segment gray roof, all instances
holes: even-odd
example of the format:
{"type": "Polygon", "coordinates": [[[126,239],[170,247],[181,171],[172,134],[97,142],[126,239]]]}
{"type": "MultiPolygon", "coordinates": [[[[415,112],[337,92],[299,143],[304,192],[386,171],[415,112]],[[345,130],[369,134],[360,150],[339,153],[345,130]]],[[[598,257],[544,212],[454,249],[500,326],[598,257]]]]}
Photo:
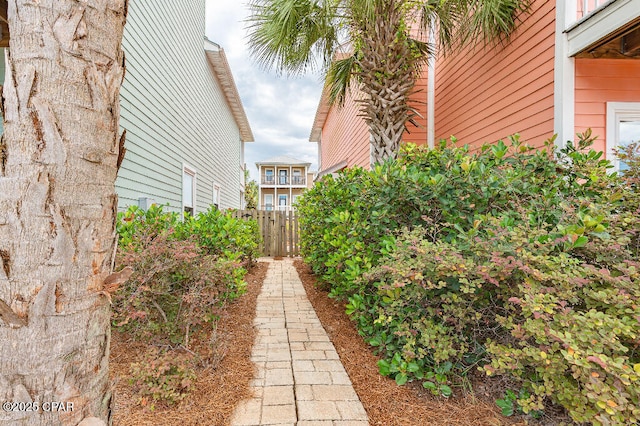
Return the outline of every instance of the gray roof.
{"type": "Polygon", "coordinates": [[[310,167],[311,163],[303,161],[287,156],[278,156],[266,160],[260,161],[255,163],[258,168],[261,165],[297,165],[310,167]]]}

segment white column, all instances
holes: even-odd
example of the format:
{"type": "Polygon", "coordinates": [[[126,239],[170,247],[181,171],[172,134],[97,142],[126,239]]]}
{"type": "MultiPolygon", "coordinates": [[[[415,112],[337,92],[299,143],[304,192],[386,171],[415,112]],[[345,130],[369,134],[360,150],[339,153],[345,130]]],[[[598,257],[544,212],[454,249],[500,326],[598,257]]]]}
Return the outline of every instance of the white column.
{"type": "Polygon", "coordinates": [[[318,173],[322,171],[322,145],[321,147],[322,141],[322,131],[321,133],[320,139],[317,143],[317,158],[318,165],[317,169],[318,173]]]}
{"type": "Polygon", "coordinates": [[[556,147],[563,148],[568,140],[574,140],[575,124],[575,59],[568,56],[568,39],[565,30],[569,24],[576,21],[577,13],[577,2],[573,0],[561,0],[556,2],[555,56],[554,67],[554,133],[557,134],[556,147]]]}
{"type": "MultiPolygon", "coordinates": [[[[435,147],[435,76],[436,58],[433,56],[429,56],[427,64],[428,71],[427,92],[427,146],[432,149],[435,147]]],[[[433,25],[430,25],[429,34],[429,39],[428,41],[431,46],[435,46],[435,35],[433,25]]]]}
{"type": "Polygon", "coordinates": [[[374,163],[373,146],[372,144],[373,138],[373,137],[369,132],[369,139],[370,157],[370,164],[369,169],[370,171],[373,167],[374,163]]]}
{"type": "Polygon", "coordinates": [[[262,210],[261,206],[263,205],[262,194],[261,190],[262,186],[262,166],[257,169],[259,170],[258,183],[258,191],[259,189],[258,199],[257,210],[262,210]]]}

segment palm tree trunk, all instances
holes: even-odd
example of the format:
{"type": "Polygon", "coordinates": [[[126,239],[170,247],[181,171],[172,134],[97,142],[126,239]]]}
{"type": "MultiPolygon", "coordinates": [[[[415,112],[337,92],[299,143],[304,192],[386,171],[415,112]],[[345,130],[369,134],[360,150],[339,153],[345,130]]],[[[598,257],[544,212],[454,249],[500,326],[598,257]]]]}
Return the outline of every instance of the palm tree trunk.
{"type": "Polygon", "coordinates": [[[365,21],[358,31],[363,37],[360,56],[358,62],[360,69],[360,88],[365,95],[361,107],[362,115],[370,130],[371,154],[371,164],[379,163],[389,158],[395,158],[405,130],[405,124],[414,112],[407,102],[415,84],[417,60],[403,35],[406,31],[399,30],[403,22],[403,14],[397,1],[390,0],[379,3],[375,21],[371,22],[365,21]]]}
{"type": "Polygon", "coordinates": [[[102,285],[109,274],[114,243],[117,201],[114,186],[122,144],[119,139],[119,92],[124,72],[124,59],[121,43],[126,14],[126,0],[9,0],[8,19],[11,38],[3,93],[4,133],[0,145],[0,275],[0,401],[23,402],[27,405],[3,406],[0,410],[0,424],[25,425],[76,425],[93,417],[109,422],[110,393],[108,375],[110,332],[110,308],[108,294],[102,291],[102,285]],[[63,411],[53,410],[51,403],[65,403],[63,411]]]}

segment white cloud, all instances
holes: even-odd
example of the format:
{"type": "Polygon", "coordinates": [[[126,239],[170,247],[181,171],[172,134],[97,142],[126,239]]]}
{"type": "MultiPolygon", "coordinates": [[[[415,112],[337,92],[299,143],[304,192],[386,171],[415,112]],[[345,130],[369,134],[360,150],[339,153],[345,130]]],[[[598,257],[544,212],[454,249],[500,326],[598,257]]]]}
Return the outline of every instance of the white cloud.
{"type": "Polygon", "coordinates": [[[312,163],[312,168],[317,168],[317,145],[308,141],[321,92],[322,84],[317,74],[294,78],[289,78],[261,69],[250,56],[247,44],[246,18],[249,12],[246,3],[224,2],[220,0],[207,0],[206,34],[209,39],[221,45],[224,49],[228,60],[255,138],[255,143],[246,144],[245,160],[253,178],[258,179],[254,162],[280,155],[286,155],[312,163]]]}

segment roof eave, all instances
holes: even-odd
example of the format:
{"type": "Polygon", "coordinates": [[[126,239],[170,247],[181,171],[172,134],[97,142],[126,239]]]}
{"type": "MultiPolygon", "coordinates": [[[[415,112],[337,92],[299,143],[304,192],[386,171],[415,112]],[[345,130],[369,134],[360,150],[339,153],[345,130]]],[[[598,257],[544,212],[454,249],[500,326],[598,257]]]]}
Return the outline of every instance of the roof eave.
{"type": "Polygon", "coordinates": [[[325,86],[322,93],[316,112],[313,124],[311,133],[309,139],[310,142],[320,142],[321,138],[322,131],[331,107],[329,103],[329,92],[327,87],[325,86]]]}
{"type": "Polygon", "coordinates": [[[254,142],[254,137],[250,126],[228,62],[223,48],[217,44],[205,38],[205,50],[208,61],[215,75],[219,82],[235,121],[239,129],[242,142],[254,142]]]}
{"type": "Polygon", "coordinates": [[[344,160],[331,166],[326,169],[319,171],[316,176],[316,179],[318,179],[325,175],[334,173],[339,171],[342,170],[348,166],[348,160],[344,160]]]}

